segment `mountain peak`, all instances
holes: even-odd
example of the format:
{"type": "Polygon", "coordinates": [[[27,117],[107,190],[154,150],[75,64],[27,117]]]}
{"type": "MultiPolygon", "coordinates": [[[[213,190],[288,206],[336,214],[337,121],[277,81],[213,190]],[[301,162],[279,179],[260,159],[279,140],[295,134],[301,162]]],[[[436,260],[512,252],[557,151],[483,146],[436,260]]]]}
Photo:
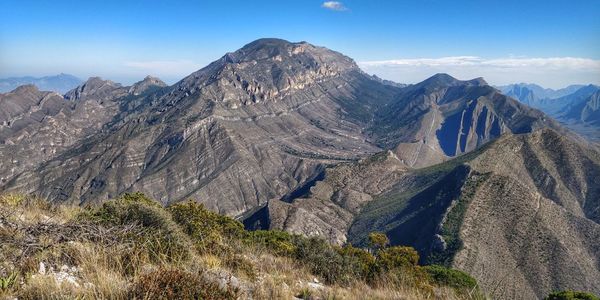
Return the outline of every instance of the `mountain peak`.
{"type": "Polygon", "coordinates": [[[487,81],[482,77],[479,77],[472,79],[468,81],[470,84],[478,86],[488,85],[487,81]]]}
{"type": "Polygon", "coordinates": [[[258,48],[277,47],[288,47],[297,44],[283,39],[275,38],[261,38],[247,44],[243,46],[240,50],[249,50],[258,48]]]}
{"type": "Polygon", "coordinates": [[[222,94],[216,99],[226,102],[228,106],[234,107],[279,98],[294,89],[298,89],[354,71],[361,72],[354,60],[342,54],[326,48],[312,45],[305,42],[290,42],[285,40],[272,38],[267,38],[254,41],[233,52],[227,53],[219,60],[185,78],[177,85],[180,90],[192,91],[202,86],[210,85],[217,90],[227,92],[222,94]]]}
{"type": "Polygon", "coordinates": [[[451,85],[455,85],[461,82],[457,79],[448,74],[444,73],[438,73],[423,81],[422,84],[426,84],[430,85],[431,84],[447,86],[451,85]]]}
{"type": "Polygon", "coordinates": [[[455,86],[462,85],[481,86],[488,85],[486,81],[481,77],[470,80],[465,81],[457,79],[448,74],[444,73],[437,73],[420,83],[419,85],[432,86],[455,86]]]}
{"type": "Polygon", "coordinates": [[[118,83],[116,83],[110,80],[105,80],[99,77],[90,77],[87,81],[70,91],[65,94],[65,99],[74,100],[79,100],[87,97],[91,95],[98,95],[98,96],[106,94],[113,90],[123,87],[118,83]]]}
{"type": "Polygon", "coordinates": [[[11,93],[23,94],[24,93],[32,93],[39,92],[39,90],[37,86],[33,84],[27,84],[19,86],[18,87],[11,91],[11,93]]]}
{"type": "Polygon", "coordinates": [[[315,46],[306,42],[291,42],[286,40],[275,38],[262,38],[247,44],[235,52],[228,53],[223,57],[226,62],[231,63],[240,63],[270,59],[280,62],[284,62],[290,58],[300,59],[300,62],[311,66],[317,66],[325,64],[345,69],[358,68],[353,60],[348,57],[327,48],[315,46]]]}
{"type": "Polygon", "coordinates": [[[105,80],[100,77],[94,76],[96,77],[91,77],[80,86],[92,87],[100,85],[109,85],[114,86],[116,87],[121,85],[110,80],[105,80]]]}
{"type": "Polygon", "coordinates": [[[139,95],[150,89],[151,88],[156,87],[160,88],[168,85],[161,80],[159,78],[148,75],[141,81],[135,83],[129,88],[128,92],[131,94],[135,95],[139,95]]]}

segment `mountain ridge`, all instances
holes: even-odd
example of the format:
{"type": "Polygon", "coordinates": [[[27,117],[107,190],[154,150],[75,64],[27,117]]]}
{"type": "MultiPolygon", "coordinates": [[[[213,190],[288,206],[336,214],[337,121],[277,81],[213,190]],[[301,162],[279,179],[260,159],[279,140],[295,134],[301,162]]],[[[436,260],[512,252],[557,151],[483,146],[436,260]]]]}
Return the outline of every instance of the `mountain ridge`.
{"type": "Polygon", "coordinates": [[[111,116],[95,125],[105,129],[90,140],[55,158],[54,167],[39,169],[40,177],[30,173],[19,175],[3,188],[26,186],[32,191],[59,185],[42,193],[45,197],[84,202],[113,197],[129,189],[138,189],[165,203],[182,200],[192,195],[206,199],[217,191],[227,194],[223,187],[230,185],[233,177],[242,188],[220,202],[213,202],[211,208],[223,213],[241,214],[263,204],[269,199],[283,196],[316,175],[323,166],[339,161],[359,159],[384,149],[392,149],[402,162],[411,167],[431,165],[472,150],[507,131],[529,131],[544,124],[558,129],[558,125],[544,118],[543,114],[521,107],[511,99],[499,94],[481,78],[465,81],[458,80],[446,74],[436,74],[422,83],[402,88],[382,83],[361,71],[353,60],[337,52],[303,42],[293,43],[277,39],[262,39],[250,43],[191,74],[172,86],[164,87],[134,101],[128,95],[128,89],[110,81],[93,78],[65,95],[65,99],[113,105],[111,116]],[[181,164],[181,180],[192,182],[185,192],[168,192],[175,186],[162,178],[174,172],[164,164],[175,161],[181,164]],[[470,128],[469,138],[455,142],[456,146],[443,146],[438,136],[461,136],[462,128],[470,128]],[[478,111],[467,119],[443,123],[451,116],[457,118],[470,111],[478,111]],[[187,157],[197,157],[197,167],[184,163],[187,157]],[[287,175],[275,181],[266,178],[281,177],[274,174],[283,169],[287,175]],[[172,187],[153,188],[151,182],[162,182],[172,187]],[[82,169],[78,163],[81,159],[95,163],[82,169]],[[233,170],[239,165],[254,170],[250,173],[233,170]],[[114,162],[118,156],[122,165],[118,169],[114,162]],[[111,170],[99,166],[106,164],[113,165],[111,170]],[[270,175],[255,178],[251,173],[270,175]],[[407,127],[397,120],[414,124],[407,127]],[[58,170],[70,165],[67,172],[58,170]]]}
{"type": "Polygon", "coordinates": [[[577,237],[581,234],[596,242],[597,207],[595,179],[600,172],[598,154],[552,118],[505,95],[481,78],[461,81],[441,72],[417,84],[405,86],[386,82],[362,72],[349,56],[304,42],[293,43],[277,39],[262,39],[248,44],[169,86],[151,76],[129,87],[93,77],[63,96],[25,86],[16,93],[0,94],[0,104],[12,108],[20,97],[32,104],[17,107],[0,130],[5,142],[0,144],[0,153],[12,159],[0,162],[2,193],[31,193],[54,202],[88,206],[100,203],[128,192],[142,192],[166,207],[192,198],[213,212],[245,219],[249,228],[270,228],[323,237],[337,243],[364,243],[366,232],[377,230],[387,233],[392,243],[414,245],[425,261],[453,265],[473,273],[490,292],[501,276],[480,271],[479,267],[513,268],[516,275],[501,286],[501,298],[508,298],[522,288],[524,297],[536,298],[556,287],[576,287],[595,291],[592,283],[597,277],[593,244],[577,237]],[[579,248],[588,251],[580,268],[560,264],[559,260],[537,261],[532,253],[536,249],[520,242],[527,240],[527,220],[538,216],[531,204],[539,203],[549,215],[535,218],[539,234],[530,239],[543,249],[539,236],[549,237],[555,246],[566,242],[579,245],[562,249],[561,255],[570,255],[579,248]],[[496,227],[486,228],[502,245],[495,250],[487,247],[494,242],[484,237],[473,239],[487,214],[496,227]],[[534,263],[524,265],[517,254],[520,247],[528,251],[534,263]],[[40,99],[53,99],[47,110],[39,110],[40,99]],[[580,282],[570,280],[578,271],[586,274],[580,282]],[[481,249],[482,257],[474,256],[464,249],[481,249]],[[568,275],[554,275],[538,268],[558,270],[568,275]],[[505,236],[519,238],[518,248],[505,236]],[[569,238],[562,235],[561,227],[569,231],[569,238]],[[492,218],[496,208],[502,215],[492,218]],[[505,206],[494,199],[506,199],[505,206]]]}
{"type": "Polygon", "coordinates": [[[261,210],[244,220],[246,228],[279,229],[298,234],[322,237],[339,244],[366,245],[367,235],[374,230],[385,232],[394,245],[410,245],[418,250],[424,262],[452,266],[473,274],[485,290],[495,297],[502,299],[526,299],[543,297],[550,291],[566,286],[598,293],[600,287],[594,285],[600,275],[597,265],[599,260],[597,244],[600,220],[598,196],[600,190],[592,183],[600,178],[600,153],[561,135],[552,129],[541,129],[535,132],[515,135],[507,134],[477,150],[439,165],[415,170],[403,167],[392,152],[383,152],[371,158],[347,165],[338,165],[326,170],[326,175],[313,186],[307,194],[287,202],[272,200],[261,210]],[[552,254],[555,248],[547,245],[549,238],[554,245],[571,245],[560,247],[560,255],[552,254]],[[561,276],[555,276],[552,272],[557,268],[561,269],[561,276]],[[501,274],[511,274],[509,279],[501,274]]]}
{"type": "Polygon", "coordinates": [[[62,73],[57,75],[40,77],[27,76],[21,77],[13,77],[0,79],[0,93],[9,92],[22,85],[30,84],[34,84],[41,90],[52,91],[57,92],[62,94],[79,85],[82,81],[78,78],[72,75],[62,73]]]}

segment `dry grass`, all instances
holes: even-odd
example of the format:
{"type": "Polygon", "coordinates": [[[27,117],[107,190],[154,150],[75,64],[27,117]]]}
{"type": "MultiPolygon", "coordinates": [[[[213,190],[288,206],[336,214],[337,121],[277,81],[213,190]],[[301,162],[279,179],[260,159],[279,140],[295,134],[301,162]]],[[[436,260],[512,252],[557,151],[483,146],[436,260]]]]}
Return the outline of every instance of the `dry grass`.
{"type": "Polygon", "coordinates": [[[397,279],[381,278],[370,284],[358,279],[342,284],[322,284],[323,279],[313,273],[314,266],[290,256],[276,254],[263,244],[238,240],[244,233],[231,221],[210,215],[217,223],[224,226],[221,231],[210,232],[218,239],[196,243],[198,232],[184,233],[165,210],[150,203],[127,200],[118,205],[87,209],[66,205],[53,206],[41,200],[17,195],[0,196],[0,279],[14,273],[18,274],[16,282],[9,287],[0,290],[0,299],[15,297],[19,299],[161,299],[184,298],[229,299],[290,299],[295,296],[310,299],[458,299],[452,290],[441,287],[432,288],[433,293],[397,279]],[[217,245],[210,251],[202,250],[208,245],[217,245]],[[44,264],[45,272],[40,272],[40,263],[44,264]]]}

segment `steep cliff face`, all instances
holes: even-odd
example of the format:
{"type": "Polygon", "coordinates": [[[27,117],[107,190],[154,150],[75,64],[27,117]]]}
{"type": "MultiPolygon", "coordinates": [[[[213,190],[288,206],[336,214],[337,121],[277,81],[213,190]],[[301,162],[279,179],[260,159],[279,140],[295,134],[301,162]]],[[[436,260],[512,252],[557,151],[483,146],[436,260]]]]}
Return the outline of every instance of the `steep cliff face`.
{"type": "Polygon", "coordinates": [[[423,167],[444,161],[451,157],[472,151],[485,143],[497,138],[504,133],[517,133],[530,132],[541,127],[561,128],[556,122],[548,118],[541,112],[521,104],[490,86],[481,78],[468,81],[461,81],[444,74],[438,74],[423,82],[403,89],[399,97],[387,107],[379,111],[372,129],[376,142],[386,148],[395,148],[396,155],[410,167],[423,167]]]}
{"type": "Polygon", "coordinates": [[[511,86],[504,89],[501,89],[505,95],[513,98],[518,100],[523,103],[532,107],[535,107],[541,99],[532,90],[525,86],[519,85],[515,85],[511,86]]]}
{"type": "Polygon", "coordinates": [[[561,114],[560,114],[562,118],[591,125],[592,126],[600,126],[600,88],[587,97],[583,99],[577,103],[574,103],[565,108],[561,114]]]}
{"type": "Polygon", "coordinates": [[[600,186],[594,183],[600,181],[600,153],[552,130],[542,129],[530,134],[506,135],[476,151],[439,165],[417,170],[411,170],[397,164],[398,160],[389,152],[353,164],[333,167],[325,172],[325,177],[316,183],[309,193],[288,203],[273,200],[254,216],[246,219],[246,227],[260,225],[306,235],[321,236],[337,243],[350,242],[354,245],[365,245],[368,232],[385,231],[393,244],[414,246],[421,254],[424,262],[450,265],[473,274],[488,293],[497,299],[527,299],[543,297],[553,290],[568,288],[600,292],[599,242],[600,236],[600,186]]]}

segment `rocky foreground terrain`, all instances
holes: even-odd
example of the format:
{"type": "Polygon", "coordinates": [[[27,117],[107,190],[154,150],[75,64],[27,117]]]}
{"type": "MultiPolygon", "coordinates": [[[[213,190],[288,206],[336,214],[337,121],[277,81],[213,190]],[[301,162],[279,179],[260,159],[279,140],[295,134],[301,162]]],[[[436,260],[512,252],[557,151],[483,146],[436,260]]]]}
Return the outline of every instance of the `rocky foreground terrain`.
{"type": "Polygon", "coordinates": [[[597,149],[540,111],[519,102],[492,87],[480,78],[462,81],[440,73],[420,83],[407,86],[388,82],[362,72],[350,57],[305,42],[293,43],[276,39],[261,39],[225,56],[169,87],[151,76],[129,87],[94,77],[65,95],[40,91],[29,85],[1,95],[0,154],[7,159],[0,161],[1,190],[5,193],[30,193],[55,203],[84,205],[101,203],[125,193],[139,191],[167,206],[190,198],[221,214],[237,217],[252,229],[278,229],[309,236],[319,236],[337,244],[351,243],[365,245],[368,232],[384,231],[394,245],[411,245],[420,252],[422,263],[438,263],[468,271],[476,277],[485,292],[497,299],[540,298],[553,290],[575,288],[600,293],[599,209],[599,156],[597,149]]]}

